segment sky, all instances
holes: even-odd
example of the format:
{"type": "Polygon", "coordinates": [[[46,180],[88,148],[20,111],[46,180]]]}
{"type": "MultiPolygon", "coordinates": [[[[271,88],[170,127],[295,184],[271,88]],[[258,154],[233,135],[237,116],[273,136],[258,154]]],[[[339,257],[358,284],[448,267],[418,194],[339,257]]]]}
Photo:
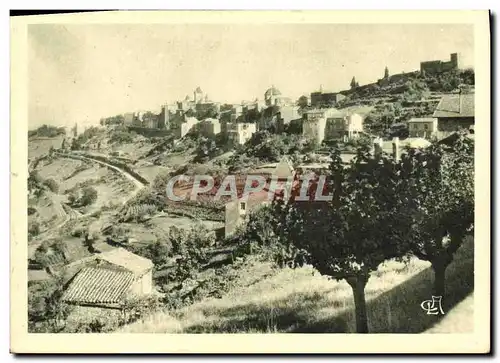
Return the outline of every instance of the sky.
{"type": "Polygon", "coordinates": [[[45,123],[62,126],[98,124],[100,118],[133,111],[148,110],[159,112],[162,104],[184,99],[187,94],[192,98],[194,89],[198,86],[215,102],[239,103],[243,100],[263,99],[265,91],[274,84],[284,95],[294,99],[319,89],[338,91],[348,88],[353,75],[360,85],[373,82],[382,77],[386,66],[392,74],[417,70],[421,60],[448,60],[450,53],[460,52],[463,65],[474,67],[473,29],[471,25],[407,24],[403,25],[323,24],[68,24],[31,24],[28,30],[29,127],[34,128],[45,123]]]}

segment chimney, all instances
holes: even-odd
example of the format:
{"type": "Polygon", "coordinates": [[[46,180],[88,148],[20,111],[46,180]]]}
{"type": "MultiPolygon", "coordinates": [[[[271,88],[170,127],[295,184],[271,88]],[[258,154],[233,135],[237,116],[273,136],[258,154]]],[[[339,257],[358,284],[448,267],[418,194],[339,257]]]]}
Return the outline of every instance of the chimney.
{"type": "Polygon", "coordinates": [[[399,160],[400,155],[399,146],[399,139],[398,137],[394,137],[392,140],[392,145],[393,157],[396,161],[399,160]]]}

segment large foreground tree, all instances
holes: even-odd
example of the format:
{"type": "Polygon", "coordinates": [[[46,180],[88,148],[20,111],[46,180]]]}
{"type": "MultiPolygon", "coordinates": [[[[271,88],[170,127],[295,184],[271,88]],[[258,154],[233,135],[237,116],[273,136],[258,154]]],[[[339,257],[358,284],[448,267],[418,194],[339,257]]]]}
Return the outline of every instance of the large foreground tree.
{"type": "Polygon", "coordinates": [[[435,143],[425,149],[409,150],[407,154],[403,155],[400,167],[401,171],[403,198],[408,202],[407,206],[410,211],[412,232],[409,241],[413,254],[419,258],[430,262],[435,273],[434,292],[435,296],[445,296],[445,273],[447,268],[452,261],[455,253],[461,245],[466,235],[472,232],[474,221],[474,142],[462,132],[449,139],[448,145],[441,143],[435,143]]]}
{"type": "Polygon", "coordinates": [[[297,249],[307,251],[307,259],[320,273],[339,280],[344,278],[352,288],[354,297],[357,333],[368,333],[368,323],[365,296],[365,287],[370,277],[371,272],[375,271],[381,263],[390,258],[401,258],[408,253],[408,218],[404,202],[399,196],[399,178],[395,161],[390,157],[371,158],[367,148],[361,148],[356,158],[348,165],[343,164],[338,147],[332,150],[332,161],[325,191],[334,195],[331,201],[321,201],[314,197],[317,184],[311,183],[309,187],[310,196],[307,201],[298,201],[296,192],[289,201],[275,201],[277,218],[276,229],[282,243],[290,243],[297,249]]]}

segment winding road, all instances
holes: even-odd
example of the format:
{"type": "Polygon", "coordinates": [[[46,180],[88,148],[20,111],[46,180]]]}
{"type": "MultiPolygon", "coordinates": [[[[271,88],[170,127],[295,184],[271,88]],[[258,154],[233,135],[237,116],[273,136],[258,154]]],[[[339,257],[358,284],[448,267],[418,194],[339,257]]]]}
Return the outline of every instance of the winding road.
{"type": "MultiPolygon", "coordinates": [[[[48,234],[58,230],[66,225],[69,221],[85,217],[92,213],[83,214],[70,208],[67,212],[61,202],[57,202],[60,208],[65,217],[64,221],[40,234],[28,243],[28,258],[31,258],[36,250],[42,243],[44,239],[48,234]]],[[[103,165],[119,173],[134,184],[135,188],[127,197],[123,202],[124,205],[126,203],[131,199],[135,197],[140,190],[146,185],[125,170],[100,160],[99,160],[79,154],[64,154],[58,153],[58,157],[80,160],[85,160],[103,165]]]]}

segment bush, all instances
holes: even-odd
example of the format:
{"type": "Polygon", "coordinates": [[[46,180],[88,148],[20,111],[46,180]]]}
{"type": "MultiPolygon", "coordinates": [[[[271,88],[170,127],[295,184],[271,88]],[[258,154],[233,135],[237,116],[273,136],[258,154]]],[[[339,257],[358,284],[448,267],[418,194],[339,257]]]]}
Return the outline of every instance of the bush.
{"type": "Polygon", "coordinates": [[[28,234],[32,237],[39,235],[40,231],[40,226],[39,222],[35,221],[34,221],[30,223],[28,227],[28,234]]]}
{"type": "Polygon", "coordinates": [[[34,136],[43,137],[55,137],[61,135],[66,135],[66,131],[64,127],[58,127],[47,125],[43,125],[41,126],[35,130],[29,130],[28,133],[28,137],[36,137],[34,136]]]}
{"type": "Polygon", "coordinates": [[[129,132],[123,131],[118,131],[113,133],[110,139],[111,144],[112,143],[121,143],[121,144],[125,143],[129,143],[133,142],[134,138],[134,134],[129,132]]]}
{"type": "Polygon", "coordinates": [[[97,200],[98,194],[96,189],[92,187],[84,187],[82,191],[82,195],[80,199],[79,200],[79,204],[82,206],[87,206],[93,204],[97,200]]]}
{"type": "Polygon", "coordinates": [[[64,285],[62,279],[56,278],[46,283],[36,283],[28,286],[28,331],[31,333],[54,333],[61,332],[65,327],[65,320],[72,311],[72,307],[66,304],[61,302],[61,298],[63,291],[62,289],[64,285]]]}

